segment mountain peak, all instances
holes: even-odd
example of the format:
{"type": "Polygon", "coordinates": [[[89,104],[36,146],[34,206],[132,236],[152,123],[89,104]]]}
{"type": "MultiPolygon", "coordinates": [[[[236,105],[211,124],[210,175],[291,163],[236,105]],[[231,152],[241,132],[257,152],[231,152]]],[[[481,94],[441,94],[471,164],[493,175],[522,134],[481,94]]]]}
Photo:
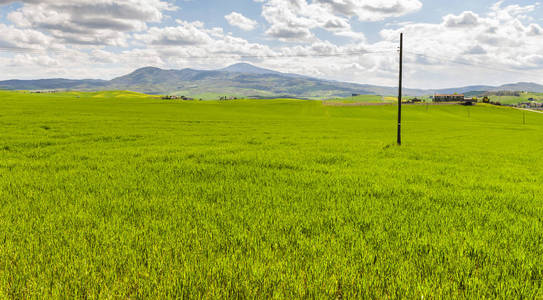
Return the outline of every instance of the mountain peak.
{"type": "Polygon", "coordinates": [[[238,63],[219,70],[225,72],[239,73],[260,74],[280,74],[280,72],[275,71],[258,67],[248,63],[238,63]]]}
{"type": "Polygon", "coordinates": [[[146,66],[148,67],[143,67],[138,69],[131,73],[136,73],[153,72],[162,71],[162,69],[156,67],[146,66]]]}

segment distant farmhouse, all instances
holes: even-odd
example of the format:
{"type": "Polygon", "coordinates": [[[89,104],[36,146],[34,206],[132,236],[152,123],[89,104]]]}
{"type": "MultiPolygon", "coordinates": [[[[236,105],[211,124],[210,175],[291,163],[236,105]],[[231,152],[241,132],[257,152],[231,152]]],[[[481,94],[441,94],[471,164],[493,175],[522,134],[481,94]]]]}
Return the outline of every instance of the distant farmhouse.
{"type": "Polygon", "coordinates": [[[435,102],[463,102],[465,98],[466,97],[462,94],[435,94],[433,100],[435,102]]]}
{"type": "Polygon", "coordinates": [[[516,105],[517,107],[526,108],[541,108],[543,107],[543,103],[533,102],[535,101],[530,101],[528,102],[523,102],[519,103],[516,105]]]}
{"type": "Polygon", "coordinates": [[[413,98],[407,101],[407,102],[412,104],[421,103],[423,102],[423,100],[416,97],[414,98],[413,98]]]}
{"type": "Polygon", "coordinates": [[[167,95],[169,96],[163,96],[162,99],[167,100],[174,100],[178,99],[183,100],[193,100],[195,99],[183,96],[173,96],[167,95]]]}
{"type": "Polygon", "coordinates": [[[433,102],[440,103],[447,102],[451,102],[460,103],[464,105],[473,105],[477,103],[479,101],[475,98],[466,98],[464,94],[435,94],[433,98],[433,102]]]}
{"type": "Polygon", "coordinates": [[[167,100],[171,100],[180,99],[180,97],[176,96],[171,96],[167,95],[169,96],[163,96],[162,99],[167,100]]]}
{"type": "Polygon", "coordinates": [[[34,90],[30,91],[30,93],[57,93],[57,91],[55,90],[34,90]]]}

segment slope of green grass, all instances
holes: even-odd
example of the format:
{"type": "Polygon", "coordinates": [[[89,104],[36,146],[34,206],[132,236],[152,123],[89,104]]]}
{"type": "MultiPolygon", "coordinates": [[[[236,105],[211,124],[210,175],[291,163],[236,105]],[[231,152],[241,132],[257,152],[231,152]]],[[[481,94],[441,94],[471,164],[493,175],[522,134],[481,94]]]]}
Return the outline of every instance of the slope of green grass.
{"type": "Polygon", "coordinates": [[[543,115],[528,113],[528,125],[522,125],[522,111],[482,105],[469,108],[458,106],[405,106],[404,147],[394,147],[396,107],[392,106],[348,107],[323,106],[320,102],[287,100],[207,102],[164,101],[119,93],[114,97],[99,97],[95,94],[34,95],[0,91],[0,298],[301,298],[532,298],[543,297],[543,202],[542,183],[543,115]]]}

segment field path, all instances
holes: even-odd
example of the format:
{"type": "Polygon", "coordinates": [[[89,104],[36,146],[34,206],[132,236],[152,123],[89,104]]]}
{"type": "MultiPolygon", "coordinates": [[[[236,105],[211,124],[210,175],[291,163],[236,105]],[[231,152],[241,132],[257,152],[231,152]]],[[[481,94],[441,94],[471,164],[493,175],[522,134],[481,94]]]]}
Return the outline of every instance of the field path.
{"type": "Polygon", "coordinates": [[[514,108],[518,110],[533,112],[536,113],[543,114],[543,111],[529,109],[521,108],[514,108]]]}
{"type": "Polygon", "coordinates": [[[543,114],[543,111],[541,110],[527,109],[529,108],[512,107],[517,110],[521,110],[525,111],[534,112],[539,114],[543,114]]]}
{"type": "MultiPolygon", "coordinates": [[[[353,103],[333,102],[324,101],[322,102],[323,106],[344,106],[348,107],[363,106],[380,106],[397,105],[397,103],[395,102],[357,102],[353,103]]],[[[460,105],[459,103],[455,103],[449,102],[447,103],[404,103],[401,105],[416,105],[420,106],[425,105],[439,106],[443,106],[448,105],[446,106],[460,105]]]]}

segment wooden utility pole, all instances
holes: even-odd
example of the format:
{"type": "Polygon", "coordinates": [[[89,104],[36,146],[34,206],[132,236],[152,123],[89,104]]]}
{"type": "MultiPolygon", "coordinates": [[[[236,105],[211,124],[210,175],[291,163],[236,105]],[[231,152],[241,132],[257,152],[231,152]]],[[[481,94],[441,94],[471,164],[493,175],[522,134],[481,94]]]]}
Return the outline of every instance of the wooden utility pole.
{"type": "Polygon", "coordinates": [[[397,143],[400,146],[402,142],[401,133],[402,110],[402,87],[403,65],[403,33],[401,33],[400,38],[400,47],[399,54],[400,52],[399,65],[399,85],[398,106],[398,124],[397,143]]]}

